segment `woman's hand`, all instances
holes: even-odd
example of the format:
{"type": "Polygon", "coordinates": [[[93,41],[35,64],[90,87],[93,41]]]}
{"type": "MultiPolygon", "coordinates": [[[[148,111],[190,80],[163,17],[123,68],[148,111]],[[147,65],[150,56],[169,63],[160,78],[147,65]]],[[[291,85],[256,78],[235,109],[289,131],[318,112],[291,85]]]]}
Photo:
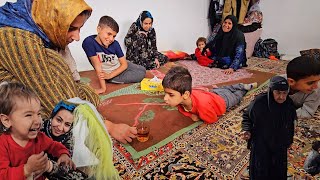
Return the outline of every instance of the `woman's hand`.
{"type": "Polygon", "coordinates": [[[147,38],[148,32],[142,31],[138,31],[139,34],[142,34],[146,36],[147,38]]]}
{"type": "Polygon", "coordinates": [[[74,163],[67,154],[62,154],[59,158],[57,162],[58,165],[63,164],[73,169],[76,169],[76,167],[74,163]]]}
{"type": "Polygon", "coordinates": [[[155,60],[156,65],[157,65],[155,69],[156,69],[160,68],[160,64],[157,58],[155,60]]]}
{"type": "Polygon", "coordinates": [[[249,140],[251,137],[251,133],[248,131],[243,131],[241,135],[242,139],[247,140],[249,140]]]}
{"type": "Polygon", "coordinates": [[[233,74],[234,73],[234,69],[230,68],[229,68],[225,70],[224,69],[224,74],[228,74],[226,75],[233,74]]]}
{"type": "Polygon", "coordinates": [[[110,121],[106,120],[105,119],[105,124],[107,128],[108,131],[112,137],[124,144],[127,144],[128,142],[132,142],[132,139],[135,138],[136,138],[137,132],[137,131],[136,127],[133,127],[126,124],[115,124],[110,121]]]}

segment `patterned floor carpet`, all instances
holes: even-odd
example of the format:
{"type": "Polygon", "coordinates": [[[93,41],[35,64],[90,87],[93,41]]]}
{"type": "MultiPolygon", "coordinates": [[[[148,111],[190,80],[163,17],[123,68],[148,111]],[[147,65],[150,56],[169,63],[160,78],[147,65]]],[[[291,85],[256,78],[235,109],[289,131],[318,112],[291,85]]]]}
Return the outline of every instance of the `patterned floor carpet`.
{"type": "Polygon", "coordinates": [[[230,75],[226,75],[224,74],[222,69],[216,68],[211,68],[200,66],[197,62],[197,61],[186,60],[178,61],[178,63],[187,67],[191,74],[193,78],[193,86],[197,86],[201,85],[202,86],[206,86],[214,84],[218,84],[220,83],[233,81],[251,77],[253,74],[249,72],[244,69],[240,69],[238,70],[234,73],[230,75]]]}
{"type": "MultiPolygon", "coordinates": [[[[114,141],[116,147],[114,152],[115,164],[123,179],[217,179],[241,179],[248,165],[249,152],[246,148],[246,142],[239,137],[240,129],[242,110],[249,104],[256,94],[260,93],[266,90],[267,86],[264,85],[255,92],[246,96],[241,104],[221,118],[217,123],[208,125],[203,124],[183,134],[171,142],[160,148],[156,149],[152,152],[135,160],[132,159],[130,153],[120,144],[114,141]]],[[[307,175],[303,169],[303,163],[310,149],[310,145],[312,141],[319,138],[319,128],[320,112],[318,111],[314,119],[306,121],[299,120],[297,126],[293,145],[289,150],[289,156],[288,179],[306,179],[307,175]]]]}
{"type": "MultiPolygon", "coordinates": [[[[245,174],[249,156],[249,152],[246,148],[246,142],[239,138],[242,111],[251,101],[256,94],[266,90],[267,86],[263,85],[256,91],[246,96],[240,105],[219,119],[217,123],[209,125],[202,124],[180,135],[173,140],[162,146],[155,149],[149,153],[137,159],[133,159],[131,155],[124,146],[114,140],[114,159],[115,165],[120,173],[122,179],[200,179],[240,179],[245,174]]],[[[294,142],[289,151],[289,156],[288,179],[306,179],[307,175],[303,169],[303,163],[310,149],[311,142],[316,139],[320,138],[319,133],[320,129],[319,125],[320,117],[319,109],[314,119],[304,120],[299,120],[296,130],[294,142]]],[[[253,58],[248,61],[249,66],[245,69],[251,70],[255,70],[277,74],[283,74],[288,61],[272,61],[265,59],[253,58]]],[[[110,93],[101,97],[107,105],[111,102],[107,100],[113,95],[110,93]]],[[[161,73],[155,70],[154,74],[161,73]]],[[[318,176],[313,179],[320,179],[318,176]]]]}

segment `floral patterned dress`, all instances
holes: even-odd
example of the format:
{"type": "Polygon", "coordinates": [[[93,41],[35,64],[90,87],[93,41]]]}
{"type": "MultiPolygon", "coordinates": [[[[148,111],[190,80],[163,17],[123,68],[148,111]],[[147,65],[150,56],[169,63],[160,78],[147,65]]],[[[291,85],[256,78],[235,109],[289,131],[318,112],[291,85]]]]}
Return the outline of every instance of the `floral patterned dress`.
{"type": "Polygon", "coordinates": [[[127,48],[126,57],[126,59],[136,64],[143,66],[148,70],[155,69],[157,66],[155,59],[159,59],[158,60],[161,66],[167,62],[168,58],[157,50],[156,39],[156,33],[154,29],[147,33],[147,37],[144,33],[139,33],[139,29],[136,24],[136,22],[134,22],[131,26],[126,36],[124,41],[127,48]]]}

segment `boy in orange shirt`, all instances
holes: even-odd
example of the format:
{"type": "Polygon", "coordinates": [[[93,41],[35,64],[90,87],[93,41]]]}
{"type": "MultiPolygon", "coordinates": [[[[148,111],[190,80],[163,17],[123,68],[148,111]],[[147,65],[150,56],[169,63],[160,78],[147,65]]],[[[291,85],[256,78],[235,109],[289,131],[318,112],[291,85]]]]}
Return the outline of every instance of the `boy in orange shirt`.
{"type": "Polygon", "coordinates": [[[181,66],[177,66],[170,69],[164,78],[162,82],[163,87],[165,92],[164,101],[169,105],[173,107],[177,106],[179,111],[186,116],[190,117],[194,121],[202,120],[207,123],[213,123],[217,121],[219,116],[223,115],[227,110],[236,105],[240,102],[247,91],[252,89],[256,87],[258,83],[246,84],[237,84],[229,86],[224,86],[219,88],[215,88],[209,91],[211,92],[197,89],[192,89],[192,79],[191,75],[187,69],[181,66]]]}

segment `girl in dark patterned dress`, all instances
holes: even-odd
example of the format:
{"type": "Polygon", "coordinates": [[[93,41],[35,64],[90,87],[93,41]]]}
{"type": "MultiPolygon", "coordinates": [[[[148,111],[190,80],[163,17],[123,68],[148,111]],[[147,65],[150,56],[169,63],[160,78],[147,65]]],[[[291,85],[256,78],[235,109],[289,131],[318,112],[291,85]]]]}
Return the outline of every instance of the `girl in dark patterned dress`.
{"type": "Polygon", "coordinates": [[[132,24],[126,36],[124,41],[127,48],[126,55],[127,60],[131,61],[136,64],[143,66],[148,70],[154,69],[158,68],[167,62],[168,58],[157,50],[156,37],[156,32],[152,26],[153,22],[153,17],[149,11],[143,11],[139,16],[136,22],[132,24]]]}

